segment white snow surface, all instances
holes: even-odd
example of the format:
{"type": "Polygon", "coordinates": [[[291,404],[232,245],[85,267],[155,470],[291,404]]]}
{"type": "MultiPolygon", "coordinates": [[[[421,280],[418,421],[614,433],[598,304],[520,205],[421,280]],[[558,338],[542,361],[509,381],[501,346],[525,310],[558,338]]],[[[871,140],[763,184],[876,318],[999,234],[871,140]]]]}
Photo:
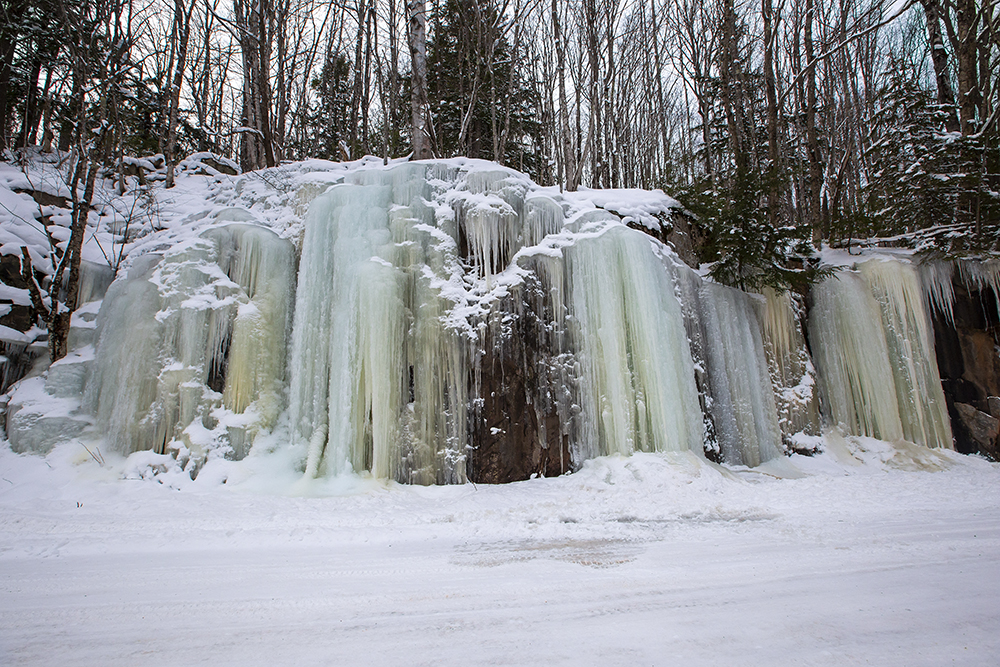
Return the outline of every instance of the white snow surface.
{"type": "Polygon", "coordinates": [[[215,459],[191,482],[169,458],[145,452],[99,464],[78,442],[59,446],[45,459],[0,448],[0,665],[997,665],[1000,657],[1000,465],[956,453],[827,433],[825,455],[777,459],[757,469],[727,469],[687,454],[595,458],[576,474],[498,486],[409,487],[355,476],[306,483],[280,455],[252,455],[239,463],[215,459]]]}

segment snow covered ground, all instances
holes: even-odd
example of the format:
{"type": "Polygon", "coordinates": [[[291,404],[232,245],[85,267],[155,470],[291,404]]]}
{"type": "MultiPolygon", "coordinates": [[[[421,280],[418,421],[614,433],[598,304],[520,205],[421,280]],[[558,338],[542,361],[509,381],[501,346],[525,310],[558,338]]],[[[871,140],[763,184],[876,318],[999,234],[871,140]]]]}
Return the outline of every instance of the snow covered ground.
{"type": "Polygon", "coordinates": [[[0,665],[1000,665],[1000,465],[957,454],[828,435],[826,455],[783,458],[753,470],[727,470],[691,456],[642,455],[593,460],[578,474],[500,486],[406,487],[356,477],[303,483],[283,459],[259,455],[238,463],[212,461],[194,483],[171,469],[149,478],[156,463],[147,452],[99,466],[78,443],[60,446],[47,457],[17,455],[0,447],[0,665]]]}

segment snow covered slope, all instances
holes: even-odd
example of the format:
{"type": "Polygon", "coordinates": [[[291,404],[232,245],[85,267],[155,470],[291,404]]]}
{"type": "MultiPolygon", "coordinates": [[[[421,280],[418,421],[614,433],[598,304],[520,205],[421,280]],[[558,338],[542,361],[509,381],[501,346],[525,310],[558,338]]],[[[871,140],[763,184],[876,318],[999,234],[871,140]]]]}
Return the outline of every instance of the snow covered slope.
{"type": "MultiPolygon", "coordinates": [[[[730,472],[692,455],[641,454],[592,460],[574,475],[501,485],[419,487],[364,479],[310,482],[239,471],[251,461],[210,463],[195,482],[179,471],[143,481],[137,460],[99,465],[78,445],[64,444],[45,459],[0,452],[0,664],[9,665],[455,665],[899,665],[995,665],[1000,657],[1000,498],[1000,466],[972,457],[917,448],[897,451],[877,440],[852,439],[815,458],[796,456],[756,471],[730,472]]],[[[257,473],[275,468],[275,461],[256,461],[257,473]]]]}

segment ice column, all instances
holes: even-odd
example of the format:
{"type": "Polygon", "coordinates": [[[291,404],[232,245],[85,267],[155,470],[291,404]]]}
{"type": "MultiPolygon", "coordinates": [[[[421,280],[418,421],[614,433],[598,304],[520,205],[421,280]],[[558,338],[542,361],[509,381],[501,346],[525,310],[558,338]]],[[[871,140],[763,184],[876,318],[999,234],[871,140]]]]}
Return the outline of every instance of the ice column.
{"type": "Polygon", "coordinates": [[[294,438],[307,443],[306,474],[312,476],[370,469],[374,476],[426,484],[464,481],[465,413],[467,400],[466,349],[458,335],[442,325],[449,303],[440,296],[441,286],[457,268],[457,244],[446,219],[439,224],[423,200],[429,193],[425,165],[409,164],[388,169],[361,172],[314,201],[307,216],[293,330],[290,402],[294,438]]]}
{"type": "Polygon", "coordinates": [[[809,334],[827,408],[834,423],[840,425],[850,433],[894,441],[904,437],[886,336],[882,323],[881,309],[860,275],[854,272],[843,271],[822,281],[813,288],[813,304],[810,314],[809,334]]]}
{"type": "Polygon", "coordinates": [[[948,414],[935,355],[933,333],[922,296],[922,288],[916,271],[911,264],[888,260],[872,259],[858,266],[861,274],[881,308],[881,319],[886,335],[886,339],[904,438],[929,447],[952,448],[952,436],[948,414]]]}
{"type": "Polygon", "coordinates": [[[758,322],[748,295],[741,291],[707,281],[703,286],[701,300],[709,381],[712,399],[712,413],[723,460],[729,464],[754,466],[781,454],[781,441],[774,398],[758,322]]]}
{"type": "Polygon", "coordinates": [[[109,449],[125,454],[144,449],[161,451],[175,439],[200,457],[208,447],[232,445],[231,456],[244,456],[246,440],[261,428],[271,427],[281,409],[285,348],[294,271],[294,249],[290,243],[258,226],[237,224],[209,229],[201,235],[175,245],[163,255],[153,254],[136,258],[126,276],[115,281],[109,289],[97,319],[98,343],[94,366],[85,390],[85,400],[107,434],[109,449]],[[248,413],[240,422],[235,440],[235,432],[204,434],[218,428],[220,402],[231,414],[248,413]]]}
{"type": "Polygon", "coordinates": [[[651,248],[651,240],[641,233],[614,223],[590,238],[582,238],[566,250],[575,345],[583,367],[582,406],[586,424],[581,435],[580,450],[584,458],[604,454],[629,454],[636,451],[702,450],[702,420],[694,379],[694,370],[682,316],[671,276],[651,248]]]}

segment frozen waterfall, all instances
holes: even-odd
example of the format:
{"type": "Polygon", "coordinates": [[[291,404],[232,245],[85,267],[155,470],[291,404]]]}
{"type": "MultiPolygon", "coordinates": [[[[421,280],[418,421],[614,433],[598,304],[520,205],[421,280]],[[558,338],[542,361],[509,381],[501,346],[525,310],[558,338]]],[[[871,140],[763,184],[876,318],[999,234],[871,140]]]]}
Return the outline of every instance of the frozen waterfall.
{"type": "Polygon", "coordinates": [[[162,452],[172,440],[197,454],[222,442],[236,458],[242,458],[258,430],[272,427],[283,407],[284,363],[295,263],[293,246],[262,227],[238,223],[214,227],[161,253],[146,254],[134,259],[126,275],[111,284],[97,319],[98,344],[94,365],[85,389],[85,402],[96,416],[112,451],[127,453],[147,449],[162,452]]]}
{"type": "Polygon", "coordinates": [[[821,282],[813,291],[814,302],[810,316],[810,336],[831,419],[851,433],[891,440],[905,439],[930,447],[952,447],[952,435],[933,347],[933,335],[917,271],[908,263],[874,259],[861,264],[858,272],[844,271],[821,282]]]}
{"type": "Polygon", "coordinates": [[[821,422],[852,434],[949,448],[953,439],[935,358],[929,308],[950,316],[953,276],[978,286],[1000,286],[1000,265],[976,263],[913,265],[904,261],[873,259],[822,280],[807,297],[765,289],[753,295],[705,279],[628,217],[597,207],[586,195],[538,187],[521,174],[488,163],[459,160],[349,169],[301,196],[312,198],[296,245],[233,208],[193,218],[194,230],[144,244],[109,288],[97,317],[94,355],[81,401],[108,449],[124,454],[146,449],[191,461],[191,475],[208,457],[244,458],[258,442],[289,452],[307,478],[367,472],[375,477],[417,484],[509,481],[572,471],[594,456],[686,451],[734,466],[755,466],[788,452],[811,453],[821,446],[821,422]]]}

